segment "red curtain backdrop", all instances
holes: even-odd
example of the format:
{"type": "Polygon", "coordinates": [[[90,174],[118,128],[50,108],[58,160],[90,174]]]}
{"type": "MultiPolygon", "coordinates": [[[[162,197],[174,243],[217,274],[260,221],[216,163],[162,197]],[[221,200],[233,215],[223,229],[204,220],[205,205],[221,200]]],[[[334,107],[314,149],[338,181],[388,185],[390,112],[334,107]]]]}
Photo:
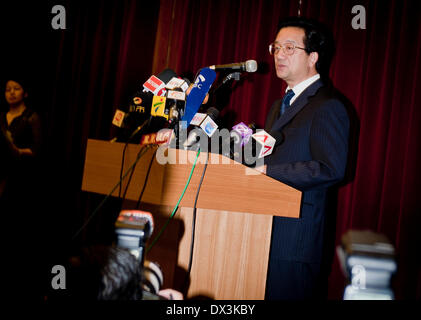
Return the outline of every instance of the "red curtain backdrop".
{"type": "MultiPolygon", "coordinates": [[[[333,32],[336,43],[336,54],[331,67],[331,78],[335,86],[352,102],[359,120],[359,139],[355,177],[339,190],[336,241],[337,245],[343,233],[350,229],[369,229],[386,234],[396,247],[397,252],[398,272],[392,284],[398,299],[421,297],[421,236],[417,229],[421,224],[421,202],[417,201],[421,187],[420,155],[417,144],[421,137],[421,131],[418,124],[421,120],[421,86],[420,82],[421,40],[420,6],[419,1],[312,1],[308,0],[286,1],[249,1],[227,0],[221,1],[161,0],[153,68],[154,74],[168,66],[178,73],[190,72],[194,74],[201,68],[209,65],[245,61],[253,58],[263,65],[268,64],[267,72],[249,75],[237,85],[224,112],[235,113],[235,121],[254,122],[262,127],[267,112],[272,102],[281,96],[284,85],[274,74],[272,58],[268,53],[268,44],[276,37],[278,20],[293,15],[315,18],[327,24],[333,32]],[[366,29],[353,29],[351,22],[355,15],[351,12],[354,5],[362,5],[366,11],[366,29]]],[[[344,281],[336,257],[329,285],[329,298],[341,299],[343,293],[344,281]]]]}

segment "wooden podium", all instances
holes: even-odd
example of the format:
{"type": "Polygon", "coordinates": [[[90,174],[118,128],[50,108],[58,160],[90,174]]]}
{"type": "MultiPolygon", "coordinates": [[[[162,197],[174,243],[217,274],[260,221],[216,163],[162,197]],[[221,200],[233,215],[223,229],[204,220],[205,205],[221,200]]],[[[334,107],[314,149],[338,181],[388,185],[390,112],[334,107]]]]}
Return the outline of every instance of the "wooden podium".
{"type": "MultiPolygon", "coordinates": [[[[197,203],[193,258],[187,297],[192,298],[201,296],[213,299],[228,299],[239,300],[264,299],[266,278],[271,237],[272,219],[273,215],[295,218],[299,218],[301,192],[221,155],[201,152],[190,183],[180,204],[180,208],[161,237],[146,256],[146,260],[155,261],[160,265],[164,275],[164,287],[170,287],[182,291],[190,256],[193,208],[197,190],[207,157],[208,165],[200,191],[197,203]]],[[[150,239],[154,238],[174,208],[187,182],[197,152],[174,149],[168,149],[163,153],[161,148],[155,153],[151,148],[138,162],[127,190],[126,199],[137,201],[144,184],[149,166],[150,171],[139,209],[153,213],[156,226],[153,234],[150,239]]],[[[89,139],[87,145],[82,190],[107,195],[119,180],[124,144],[89,139]]],[[[126,150],[124,172],[133,164],[140,149],[139,145],[129,144],[126,150]]],[[[133,203],[127,202],[126,210],[134,208],[133,203]]],[[[128,180],[127,176],[122,185],[124,191],[128,180]]],[[[119,196],[117,188],[112,196],[119,196]]]]}

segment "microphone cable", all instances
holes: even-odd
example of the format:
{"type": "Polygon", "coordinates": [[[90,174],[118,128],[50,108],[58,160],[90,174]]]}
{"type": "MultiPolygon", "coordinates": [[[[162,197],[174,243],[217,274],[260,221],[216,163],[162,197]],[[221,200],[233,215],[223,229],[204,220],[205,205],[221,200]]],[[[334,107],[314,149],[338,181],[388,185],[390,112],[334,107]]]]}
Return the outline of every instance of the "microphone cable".
{"type": "Polygon", "coordinates": [[[202,150],[198,149],[194,163],[192,167],[188,178],[184,188],[170,216],[166,221],[164,225],[159,232],[152,242],[146,249],[145,254],[148,253],[158,240],[161,236],[163,232],[167,227],[170,221],[171,221],[179,207],[179,205],[184,195],[191,180],[198,159],[201,151],[202,150]]]}
{"type": "Polygon", "coordinates": [[[207,153],[206,160],[199,184],[197,190],[193,209],[192,224],[191,242],[190,246],[190,250],[189,261],[186,277],[184,287],[185,285],[185,290],[187,293],[187,286],[189,282],[189,279],[191,271],[193,258],[194,243],[195,237],[196,216],[197,214],[197,203],[200,191],[204,178],[208,164],[209,160],[209,153],[207,153]]]}
{"type": "MultiPolygon", "coordinates": [[[[122,197],[120,197],[122,201],[122,205],[121,203],[122,206],[125,199],[126,199],[126,195],[127,191],[132,179],[136,166],[136,164],[131,171],[129,178],[127,183],[122,197]]],[[[155,150],[153,154],[152,159],[150,163],[147,175],[145,179],[144,186],[141,193],[142,195],[146,185],[146,184],[151,166],[152,163],[157,150],[157,148],[155,148],[155,150]]],[[[120,187],[121,189],[121,185],[120,183],[120,187]]],[[[154,147],[154,145],[151,146],[154,147]]]]}
{"type": "MultiPolygon", "coordinates": [[[[122,154],[122,158],[120,170],[120,181],[122,178],[123,171],[124,165],[125,155],[127,147],[130,142],[130,140],[134,138],[134,136],[146,126],[147,127],[149,126],[151,122],[152,116],[150,118],[146,120],[137,128],[136,128],[127,140],[127,141],[124,146],[122,154]]],[[[119,190],[119,192],[118,197],[121,198],[121,191],[122,187],[120,183],[119,190]]]]}
{"type": "Polygon", "coordinates": [[[146,175],[142,189],[139,195],[137,203],[135,209],[139,209],[140,207],[140,203],[147,185],[147,184],[149,177],[150,172],[152,167],[153,161],[156,155],[156,153],[158,149],[156,148],[151,158],[146,175]]]}
{"type": "Polygon", "coordinates": [[[96,215],[99,210],[104,204],[112,194],[122,182],[122,181],[132,170],[136,165],[141,158],[148,150],[149,145],[140,149],[134,162],[122,176],[115,186],[114,186],[108,194],[88,217],[85,222],[73,236],[71,240],[73,241],[80,233],[89,223],[94,216],[96,215]]]}

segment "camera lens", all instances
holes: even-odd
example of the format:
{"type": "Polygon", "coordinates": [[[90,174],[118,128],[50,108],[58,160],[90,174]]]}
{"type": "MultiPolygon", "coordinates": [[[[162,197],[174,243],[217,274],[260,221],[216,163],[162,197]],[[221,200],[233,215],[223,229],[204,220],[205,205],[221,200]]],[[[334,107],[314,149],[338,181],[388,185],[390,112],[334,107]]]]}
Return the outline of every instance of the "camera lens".
{"type": "Polygon", "coordinates": [[[156,263],[145,260],[143,268],[143,270],[142,289],[146,291],[157,295],[162,286],[163,282],[163,274],[158,264],[156,263]]]}

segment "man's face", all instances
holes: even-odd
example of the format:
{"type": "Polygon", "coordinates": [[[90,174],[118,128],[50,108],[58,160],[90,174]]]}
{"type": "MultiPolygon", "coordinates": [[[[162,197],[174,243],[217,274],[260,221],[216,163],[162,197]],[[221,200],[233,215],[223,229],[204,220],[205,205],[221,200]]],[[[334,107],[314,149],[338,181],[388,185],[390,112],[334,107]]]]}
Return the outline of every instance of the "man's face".
{"type": "MultiPolygon", "coordinates": [[[[287,82],[290,87],[292,87],[317,73],[315,69],[315,64],[317,60],[317,53],[314,52],[309,54],[304,50],[297,48],[295,48],[293,55],[288,55],[281,49],[274,54],[274,58],[277,76],[287,82]]],[[[278,33],[274,43],[275,46],[284,46],[289,43],[293,43],[296,47],[305,48],[304,41],[305,33],[303,29],[296,27],[286,27],[281,29],[278,33]]]]}

